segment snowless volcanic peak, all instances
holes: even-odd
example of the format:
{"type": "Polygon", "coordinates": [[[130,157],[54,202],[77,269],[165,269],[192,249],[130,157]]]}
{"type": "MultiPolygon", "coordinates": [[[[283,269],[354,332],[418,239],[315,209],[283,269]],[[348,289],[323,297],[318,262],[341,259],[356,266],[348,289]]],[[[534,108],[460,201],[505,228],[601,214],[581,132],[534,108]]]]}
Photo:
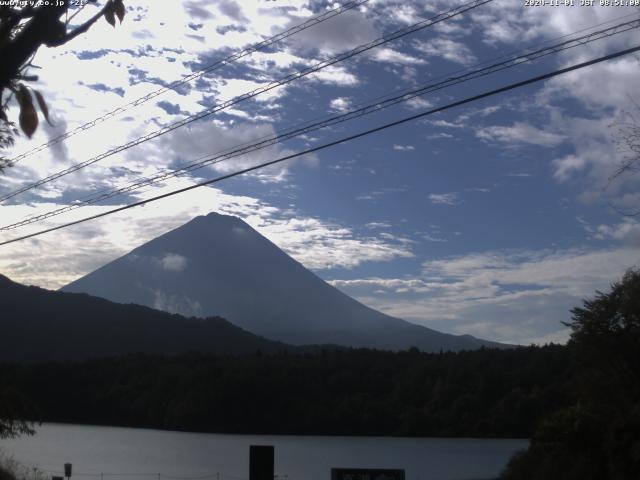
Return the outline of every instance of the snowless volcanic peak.
{"type": "Polygon", "coordinates": [[[403,349],[414,346],[427,351],[471,349],[482,345],[498,346],[467,335],[459,336],[445,334],[389,316],[365,306],[327,283],[293,259],[244,222],[236,217],[211,213],[206,216],[199,216],[182,226],[142,245],[126,255],[67,285],[62,290],[70,292],[83,292],[121,303],[135,303],[187,316],[220,316],[253,333],[292,344],[312,344],[332,343],[341,345],[393,349],[403,349]]]}

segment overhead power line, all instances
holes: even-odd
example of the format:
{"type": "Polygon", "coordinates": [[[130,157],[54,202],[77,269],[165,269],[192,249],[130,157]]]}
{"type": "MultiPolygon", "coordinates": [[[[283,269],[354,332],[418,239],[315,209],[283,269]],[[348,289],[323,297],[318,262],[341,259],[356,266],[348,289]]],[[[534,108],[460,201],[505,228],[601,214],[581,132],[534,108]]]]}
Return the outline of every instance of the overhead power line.
{"type": "Polygon", "coordinates": [[[599,30],[536,50],[529,49],[525,53],[485,67],[471,70],[466,73],[447,77],[442,81],[426,85],[391,96],[387,95],[384,99],[338,115],[327,117],[296,127],[277,135],[263,137],[256,141],[238,145],[194,161],[177,169],[163,172],[134,181],[123,187],[86,196],[68,205],[37,215],[33,215],[14,223],[0,227],[1,231],[10,230],[69,212],[81,207],[94,204],[116,196],[135,191],[171,178],[181,176],[199,169],[257,151],[293,138],[373,113],[426,94],[539,59],[543,57],[603,39],[635,29],[640,28],[640,19],[637,18],[605,29],[599,30]]]}
{"type": "Polygon", "coordinates": [[[257,51],[262,50],[296,34],[364,4],[370,0],[356,0],[348,2],[341,6],[314,17],[304,22],[228,56],[198,71],[188,75],[126,104],[108,112],[90,121],[52,139],[13,158],[8,160],[8,166],[12,166],[23,159],[38,153],[79,133],[90,129],[120,114],[140,105],[169,91],[177,88],[203,76],[208,73],[235,62],[257,51]]]}
{"type": "Polygon", "coordinates": [[[304,155],[322,150],[363,137],[428,116],[499,94],[552,78],[593,65],[640,51],[640,45],[591,60],[545,74],[534,77],[454,102],[410,116],[330,142],[300,152],[285,156],[231,173],[227,174],[170,192],[94,215],[12,239],[0,243],[1,246],[31,238],[120,212],[195,189],[204,186],[214,184],[241,175],[293,159],[304,155]]]}
{"type": "Polygon", "coordinates": [[[377,39],[314,65],[306,69],[295,72],[287,76],[222,103],[211,107],[177,122],[168,125],[146,135],[111,149],[103,153],[53,174],[45,178],[4,195],[0,197],[0,203],[18,195],[75,172],[106,158],[121,152],[213,114],[231,106],[292,82],[340,62],[385,44],[457,16],[495,0],[474,0],[432,17],[399,30],[391,34],[377,39]]]}

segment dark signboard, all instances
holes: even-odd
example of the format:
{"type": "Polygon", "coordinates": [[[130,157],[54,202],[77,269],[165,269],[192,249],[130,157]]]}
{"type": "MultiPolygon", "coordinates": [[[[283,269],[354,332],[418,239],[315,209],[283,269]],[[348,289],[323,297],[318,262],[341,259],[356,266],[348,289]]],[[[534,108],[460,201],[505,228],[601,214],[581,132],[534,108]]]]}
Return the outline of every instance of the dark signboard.
{"type": "Polygon", "coordinates": [[[331,480],[405,480],[405,471],[402,469],[370,469],[348,468],[331,468],[331,480]]]}
{"type": "Polygon", "coordinates": [[[274,480],[274,446],[262,446],[250,445],[250,480],[274,480]]]}

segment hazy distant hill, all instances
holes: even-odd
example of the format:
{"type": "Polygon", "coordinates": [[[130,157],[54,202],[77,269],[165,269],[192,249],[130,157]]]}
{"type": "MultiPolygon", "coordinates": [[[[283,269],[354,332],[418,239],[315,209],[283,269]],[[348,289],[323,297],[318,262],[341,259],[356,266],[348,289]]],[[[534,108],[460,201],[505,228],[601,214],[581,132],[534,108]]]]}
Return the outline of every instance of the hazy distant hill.
{"type": "Polygon", "coordinates": [[[254,353],[258,350],[269,353],[282,350],[288,346],[256,336],[233,325],[221,318],[187,318],[137,305],[124,305],[83,294],[54,292],[35,287],[28,287],[15,283],[0,274],[0,361],[25,361],[78,359],[140,352],[162,354],[174,354],[194,351],[227,354],[254,353]]]}
{"type": "Polygon", "coordinates": [[[263,336],[298,345],[323,343],[391,349],[404,349],[414,345],[426,351],[473,349],[482,346],[499,346],[467,335],[459,336],[445,334],[392,317],[367,307],[336,289],[308,270],[238,218],[211,213],[194,219],[186,224],[153,240],[63,288],[66,292],[84,292],[117,302],[138,304],[190,316],[222,316],[236,325],[263,336]]]}

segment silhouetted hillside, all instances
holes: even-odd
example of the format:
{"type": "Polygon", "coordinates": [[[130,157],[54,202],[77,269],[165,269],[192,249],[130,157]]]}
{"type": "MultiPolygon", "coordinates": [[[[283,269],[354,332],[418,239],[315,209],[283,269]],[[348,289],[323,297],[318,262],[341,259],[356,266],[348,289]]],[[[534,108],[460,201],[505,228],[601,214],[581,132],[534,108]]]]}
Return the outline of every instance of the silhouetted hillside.
{"type": "Polygon", "coordinates": [[[282,343],[271,341],[247,332],[219,317],[205,318],[187,318],[141,306],[120,304],[83,294],[48,291],[40,288],[20,285],[0,275],[0,361],[31,361],[77,359],[117,355],[139,352],[165,354],[175,354],[193,351],[227,354],[254,353],[258,350],[265,352],[274,352],[288,347],[282,343]]]}

